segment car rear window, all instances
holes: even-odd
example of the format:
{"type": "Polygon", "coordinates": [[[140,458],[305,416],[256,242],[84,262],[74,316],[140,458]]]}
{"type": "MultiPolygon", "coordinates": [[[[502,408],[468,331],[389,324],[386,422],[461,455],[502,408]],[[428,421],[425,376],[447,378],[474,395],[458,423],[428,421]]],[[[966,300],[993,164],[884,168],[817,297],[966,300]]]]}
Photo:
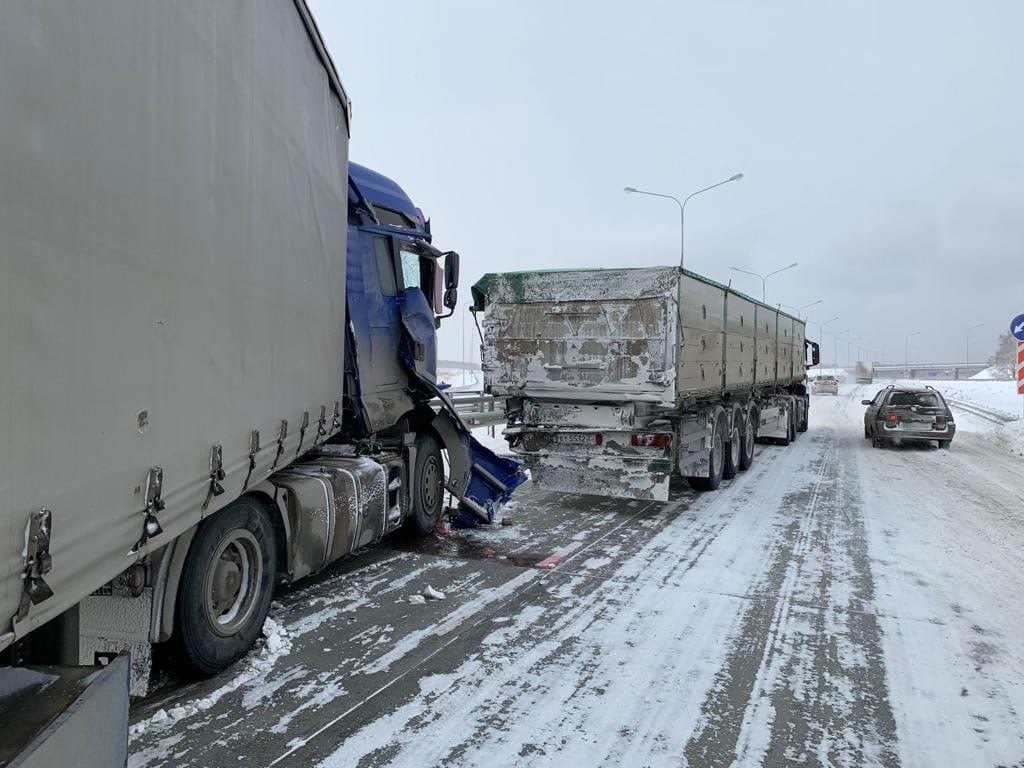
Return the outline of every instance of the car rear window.
{"type": "Polygon", "coordinates": [[[889,405],[896,406],[911,406],[934,407],[941,407],[941,402],[935,393],[927,392],[893,392],[889,401],[889,405]]]}

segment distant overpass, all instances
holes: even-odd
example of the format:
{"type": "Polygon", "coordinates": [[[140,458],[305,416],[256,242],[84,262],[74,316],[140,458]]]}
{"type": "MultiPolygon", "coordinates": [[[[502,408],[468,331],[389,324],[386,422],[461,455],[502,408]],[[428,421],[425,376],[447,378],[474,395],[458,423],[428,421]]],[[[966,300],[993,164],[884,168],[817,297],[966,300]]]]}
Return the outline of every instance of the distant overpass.
{"type": "Polygon", "coordinates": [[[927,363],[893,364],[877,363],[873,365],[875,376],[894,378],[943,380],[968,379],[974,375],[990,367],[991,363],[927,363]]]}

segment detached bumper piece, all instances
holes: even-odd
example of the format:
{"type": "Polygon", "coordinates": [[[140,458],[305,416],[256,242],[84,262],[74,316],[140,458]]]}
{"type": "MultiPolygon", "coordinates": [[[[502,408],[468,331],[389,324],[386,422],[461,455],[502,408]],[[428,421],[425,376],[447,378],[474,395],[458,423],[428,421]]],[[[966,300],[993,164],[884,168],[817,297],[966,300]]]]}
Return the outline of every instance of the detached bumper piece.
{"type": "Polygon", "coordinates": [[[514,490],[524,483],[527,477],[519,462],[498,455],[478,442],[445,397],[441,396],[441,402],[446,405],[435,417],[433,427],[441,437],[448,452],[449,468],[446,490],[459,499],[458,514],[454,524],[459,527],[474,527],[480,523],[493,523],[501,506],[511,497],[514,490]]]}

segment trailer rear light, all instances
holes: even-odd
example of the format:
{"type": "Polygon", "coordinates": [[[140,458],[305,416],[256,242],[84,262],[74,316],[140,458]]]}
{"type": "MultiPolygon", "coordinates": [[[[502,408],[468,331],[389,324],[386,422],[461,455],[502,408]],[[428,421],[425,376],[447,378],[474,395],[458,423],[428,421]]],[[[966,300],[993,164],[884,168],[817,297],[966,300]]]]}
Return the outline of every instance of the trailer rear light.
{"type": "Polygon", "coordinates": [[[660,433],[650,433],[646,434],[631,434],[630,443],[632,447],[649,447],[662,449],[666,449],[670,447],[672,439],[670,434],[660,433]]]}

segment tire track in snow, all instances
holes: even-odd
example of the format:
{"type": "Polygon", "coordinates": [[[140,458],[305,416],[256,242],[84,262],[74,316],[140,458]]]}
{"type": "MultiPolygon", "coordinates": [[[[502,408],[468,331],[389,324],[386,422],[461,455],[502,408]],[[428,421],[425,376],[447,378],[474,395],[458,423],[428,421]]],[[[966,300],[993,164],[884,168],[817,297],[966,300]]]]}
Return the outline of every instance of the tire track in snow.
{"type": "MultiPolygon", "coordinates": [[[[741,621],[741,629],[703,705],[703,720],[684,750],[690,765],[707,766],[742,764],[786,765],[795,762],[811,765],[897,764],[894,721],[887,697],[878,623],[870,609],[874,591],[866,550],[860,504],[836,457],[835,434],[828,429],[815,432],[813,445],[822,451],[813,463],[814,474],[807,486],[787,494],[778,511],[785,525],[773,546],[770,563],[741,621]]],[[[835,402],[832,410],[844,412],[849,403],[835,402]]]]}
{"type": "Polygon", "coordinates": [[[756,466],[720,494],[702,496],[693,507],[678,514],[663,506],[657,516],[663,521],[653,539],[642,529],[620,529],[638,550],[606,578],[575,571],[572,561],[531,588],[530,603],[521,606],[510,627],[492,619],[478,627],[479,639],[469,640],[484,650],[452,668],[430,667],[433,674],[420,677],[420,693],[388,713],[375,718],[332,751],[322,765],[453,765],[546,763],[558,751],[570,756],[572,764],[679,764],[680,723],[696,723],[699,713],[694,689],[711,681],[722,647],[722,637],[734,623],[740,601],[699,589],[734,578],[750,582],[763,567],[764,547],[757,547],[758,536],[769,536],[773,522],[750,504],[770,488],[786,486],[782,464],[799,464],[795,454],[768,449],[756,466]]]}

